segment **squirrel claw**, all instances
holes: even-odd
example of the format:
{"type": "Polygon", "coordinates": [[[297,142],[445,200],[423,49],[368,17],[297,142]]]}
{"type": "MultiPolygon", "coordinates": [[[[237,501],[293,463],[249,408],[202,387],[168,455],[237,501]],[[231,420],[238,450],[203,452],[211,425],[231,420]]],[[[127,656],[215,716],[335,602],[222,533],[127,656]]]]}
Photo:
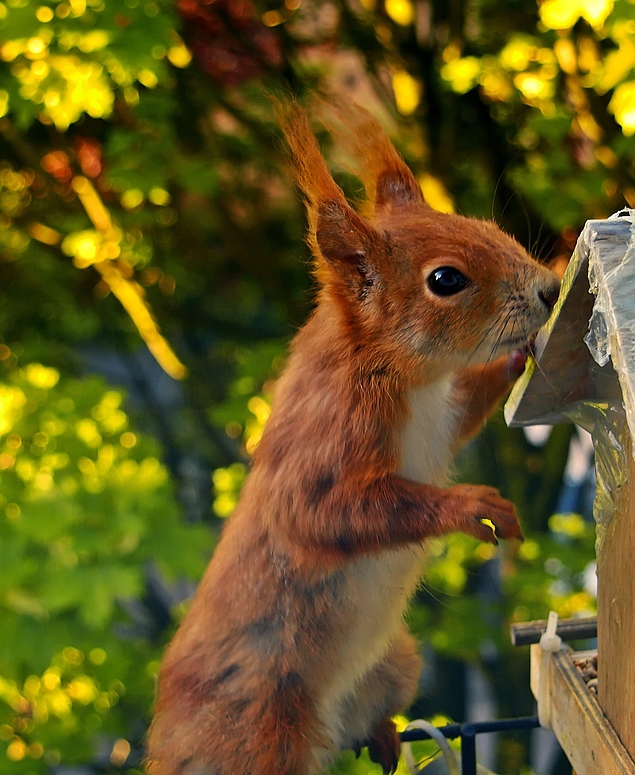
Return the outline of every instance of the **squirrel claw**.
{"type": "Polygon", "coordinates": [[[494,488],[478,485],[455,485],[453,489],[456,494],[461,496],[463,516],[459,529],[480,540],[496,545],[499,539],[506,540],[515,539],[523,541],[523,537],[516,512],[512,503],[502,498],[494,488]]]}
{"type": "Polygon", "coordinates": [[[397,769],[401,746],[400,739],[395,726],[390,717],[380,721],[374,728],[368,741],[368,748],[369,756],[372,761],[381,765],[384,775],[393,775],[397,769]]]}

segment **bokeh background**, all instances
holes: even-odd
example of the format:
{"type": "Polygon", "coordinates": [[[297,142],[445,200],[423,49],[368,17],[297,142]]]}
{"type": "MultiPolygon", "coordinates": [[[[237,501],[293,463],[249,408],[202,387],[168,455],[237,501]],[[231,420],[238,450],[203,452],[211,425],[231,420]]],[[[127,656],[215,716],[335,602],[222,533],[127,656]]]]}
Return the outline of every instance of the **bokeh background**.
{"type": "MultiPolygon", "coordinates": [[[[563,266],[586,219],[604,217],[635,200],[635,3],[621,0],[284,0],[6,0],[0,6],[0,773],[11,775],[84,775],[140,768],[159,661],[238,495],[265,421],[289,340],[311,310],[313,294],[302,209],[287,172],[284,147],[272,113],[271,94],[296,95],[302,102],[320,88],[362,103],[382,121],[413,170],[433,208],[494,219],[540,257],[563,266]]],[[[439,542],[409,619],[426,657],[419,698],[409,717],[462,720],[532,714],[526,649],[511,649],[508,623],[544,617],[551,608],[565,617],[594,611],[592,450],[587,436],[567,426],[509,431],[498,415],[457,461],[457,479],[493,484],[518,505],[527,538],[523,545],[492,548],[459,534],[439,542]]],[[[482,760],[497,772],[554,775],[571,771],[547,734],[515,734],[480,741],[482,760]]],[[[353,197],[361,190],[316,125],[338,180],[353,197]]],[[[344,754],[335,771],[352,775],[379,771],[366,759],[344,754]]]]}

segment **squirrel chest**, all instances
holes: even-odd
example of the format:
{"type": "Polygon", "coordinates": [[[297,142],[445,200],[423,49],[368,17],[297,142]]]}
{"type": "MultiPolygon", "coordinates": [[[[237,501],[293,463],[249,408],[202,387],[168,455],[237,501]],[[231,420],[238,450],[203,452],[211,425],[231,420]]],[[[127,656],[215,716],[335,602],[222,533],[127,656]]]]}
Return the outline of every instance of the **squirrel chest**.
{"type": "MultiPolygon", "coordinates": [[[[404,610],[420,575],[424,551],[419,543],[362,556],[352,561],[345,572],[347,596],[352,603],[346,642],[341,644],[342,662],[360,674],[383,653],[402,618],[404,610]]],[[[447,479],[456,420],[456,413],[451,403],[452,383],[451,377],[413,389],[408,397],[409,419],[402,431],[400,442],[401,448],[399,474],[422,484],[444,485],[447,479]]]]}
{"type": "MultiPolygon", "coordinates": [[[[339,716],[347,696],[361,677],[383,656],[402,621],[404,611],[419,579],[426,554],[425,545],[413,544],[408,546],[363,556],[352,562],[345,572],[345,586],[348,603],[348,624],[342,640],[338,645],[338,662],[330,683],[324,686],[320,714],[337,746],[339,716]]],[[[457,418],[451,399],[453,380],[449,377],[412,389],[408,396],[409,418],[401,433],[399,474],[422,484],[444,485],[447,479],[457,418]]]]}
{"type": "MultiPolygon", "coordinates": [[[[350,595],[354,597],[347,644],[342,644],[342,651],[355,652],[357,648],[365,655],[349,653],[345,661],[363,673],[364,667],[374,662],[388,646],[390,639],[401,620],[409,598],[417,584],[424,553],[419,543],[362,556],[352,562],[346,572],[350,595]]],[[[445,485],[451,458],[451,450],[456,418],[451,402],[452,380],[448,378],[413,389],[408,397],[410,416],[401,434],[400,444],[401,448],[399,474],[422,484],[445,485]]]]}
{"type": "Polygon", "coordinates": [[[453,382],[451,377],[448,377],[411,389],[407,398],[409,416],[401,433],[400,444],[400,459],[398,473],[407,478],[422,484],[445,485],[451,460],[457,421],[457,412],[452,403],[453,382]]]}

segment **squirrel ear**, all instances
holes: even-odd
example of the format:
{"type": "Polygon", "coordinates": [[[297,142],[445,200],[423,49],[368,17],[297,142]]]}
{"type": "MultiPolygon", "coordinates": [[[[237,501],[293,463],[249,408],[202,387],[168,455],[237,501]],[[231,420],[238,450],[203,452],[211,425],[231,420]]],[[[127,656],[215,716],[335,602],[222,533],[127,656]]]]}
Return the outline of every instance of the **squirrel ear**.
{"type": "Polygon", "coordinates": [[[318,206],[315,233],[315,241],[320,254],[339,278],[345,281],[347,285],[353,289],[360,298],[366,297],[379,280],[379,273],[373,260],[382,238],[365,219],[343,202],[333,199],[327,199],[320,202],[318,206]]]}
{"type": "Polygon", "coordinates": [[[378,175],[376,185],[375,202],[376,206],[403,206],[409,204],[425,204],[421,188],[413,174],[403,162],[397,167],[388,168],[378,175]]]}

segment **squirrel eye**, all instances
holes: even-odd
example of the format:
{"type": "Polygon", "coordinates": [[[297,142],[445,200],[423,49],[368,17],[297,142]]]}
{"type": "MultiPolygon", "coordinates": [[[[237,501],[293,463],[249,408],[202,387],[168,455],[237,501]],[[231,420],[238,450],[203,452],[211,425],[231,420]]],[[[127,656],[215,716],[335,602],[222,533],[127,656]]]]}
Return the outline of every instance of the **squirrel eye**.
{"type": "Polygon", "coordinates": [[[469,281],[459,270],[453,267],[440,267],[432,272],[428,277],[427,282],[430,289],[435,295],[442,296],[448,296],[453,295],[461,291],[468,285],[469,281]]]}

